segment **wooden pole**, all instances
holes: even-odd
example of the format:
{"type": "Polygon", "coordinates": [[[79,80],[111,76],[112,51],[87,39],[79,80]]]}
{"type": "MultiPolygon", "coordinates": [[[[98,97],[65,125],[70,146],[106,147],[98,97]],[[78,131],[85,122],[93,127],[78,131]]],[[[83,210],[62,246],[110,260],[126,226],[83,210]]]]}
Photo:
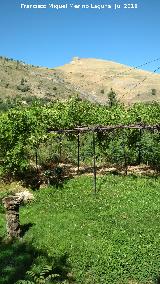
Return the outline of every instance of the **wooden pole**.
{"type": "Polygon", "coordinates": [[[94,193],[96,193],[96,156],[95,141],[95,133],[93,130],[93,181],[94,193]]]}

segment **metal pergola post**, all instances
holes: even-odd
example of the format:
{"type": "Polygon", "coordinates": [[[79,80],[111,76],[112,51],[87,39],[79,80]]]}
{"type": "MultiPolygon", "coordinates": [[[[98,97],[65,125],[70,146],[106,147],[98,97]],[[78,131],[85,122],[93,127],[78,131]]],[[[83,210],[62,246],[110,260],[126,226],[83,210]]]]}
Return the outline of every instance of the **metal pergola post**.
{"type": "Polygon", "coordinates": [[[62,133],[60,133],[58,139],[59,137],[59,147],[58,151],[59,153],[58,152],[59,156],[59,162],[61,162],[62,152],[62,133]]]}
{"type": "Polygon", "coordinates": [[[140,140],[139,141],[138,154],[138,163],[140,166],[141,160],[141,140],[142,134],[142,130],[140,127],[139,132],[139,136],[140,140]]]}
{"type": "Polygon", "coordinates": [[[77,154],[77,164],[78,168],[77,172],[79,175],[80,161],[80,132],[78,132],[77,139],[78,146],[77,144],[78,148],[77,151],[78,149],[77,154]]]}
{"type": "Polygon", "coordinates": [[[127,175],[128,171],[128,166],[127,155],[125,147],[125,144],[124,140],[125,142],[124,129],[123,131],[123,148],[124,162],[125,171],[125,175],[127,175]]]}
{"type": "Polygon", "coordinates": [[[93,185],[94,193],[96,193],[96,156],[95,141],[95,132],[93,129],[93,185]]]}
{"type": "Polygon", "coordinates": [[[35,157],[36,167],[36,171],[38,171],[38,150],[36,146],[35,153],[35,157]]]}

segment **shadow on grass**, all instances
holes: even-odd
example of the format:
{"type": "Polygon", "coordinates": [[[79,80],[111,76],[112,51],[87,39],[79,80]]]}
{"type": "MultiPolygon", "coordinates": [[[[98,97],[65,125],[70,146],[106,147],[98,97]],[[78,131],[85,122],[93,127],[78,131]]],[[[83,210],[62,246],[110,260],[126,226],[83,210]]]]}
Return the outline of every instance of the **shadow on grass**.
{"type": "MultiPolygon", "coordinates": [[[[50,265],[53,273],[55,273],[59,276],[55,279],[56,283],[66,279],[69,283],[73,283],[73,278],[70,272],[72,267],[68,263],[68,254],[63,255],[58,258],[54,258],[50,257],[43,251],[34,248],[32,244],[17,240],[13,241],[6,241],[1,238],[0,241],[0,284],[13,284],[20,280],[29,280],[26,272],[31,270],[33,264],[37,266],[41,260],[42,257],[46,264],[50,265]]],[[[36,275],[40,276],[40,273],[36,275]]]]}
{"type": "Polygon", "coordinates": [[[25,275],[26,271],[29,270],[34,262],[38,255],[38,251],[35,250],[31,244],[23,243],[25,242],[13,241],[5,241],[1,239],[0,242],[0,269],[1,275],[0,280],[0,284],[12,284],[16,282],[17,280],[22,279],[25,275]]]}
{"type": "Polygon", "coordinates": [[[50,268],[50,273],[54,275],[58,275],[54,278],[54,282],[57,283],[61,283],[61,282],[66,280],[68,284],[69,283],[74,283],[75,279],[72,274],[71,271],[71,266],[69,262],[68,261],[68,254],[66,253],[61,256],[53,259],[52,258],[51,270],[50,268]]]}
{"type": "Polygon", "coordinates": [[[1,199],[0,201],[0,214],[4,214],[5,212],[4,205],[3,207],[1,203],[2,203],[1,199]]]}
{"type": "Polygon", "coordinates": [[[160,277],[159,275],[156,279],[155,284],[160,284],[160,277]]]}
{"type": "Polygon", "coordinates": [[[31,223],[26,223],[28,224],[24,224],[20,226],[21,230],[20,237],[23,237],[28,230],[29,232],[29,229],[35,224],[31,223]]]}

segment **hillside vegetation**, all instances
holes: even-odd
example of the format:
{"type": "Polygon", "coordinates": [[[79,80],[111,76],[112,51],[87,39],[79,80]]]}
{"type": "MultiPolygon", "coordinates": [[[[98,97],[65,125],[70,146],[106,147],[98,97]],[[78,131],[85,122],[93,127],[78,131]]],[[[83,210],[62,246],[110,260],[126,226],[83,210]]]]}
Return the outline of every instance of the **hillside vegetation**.
{"type": "Polygon", "coordinates": [[[36,98],[43,100],[45,102],[51,101],[57,99],[61,99],[63,100],[69,97],[67,96],[75,95],[74,91],[67,89],[63,81],[59,76],[58,72],[54,69],[50,69],[26,64],[19,61],[15,61],[11,59],[0,57],[0,95],[1,103],[8,99],[12,100],[22,100],[24,104],[28,103],[32,101],[36,98]]]}
{"type": "Polygon", "coordinates": [[[70,96],[74,96],[78,94],[81,98],[97,103],[106,104],[108,103],[108,94],[111,88],[116,92],[118,99],[126,104],[132,104],[136,102],[145,102],[160,101],[160,75],[145,71],[136,69],[117,63],[109,61],[94,59],[84,59],[74,58],[70,63],[58,68],[48,68],[29,65],[22,62],[2,57],[0,59],[0,95],[1,101],[9,97],[12,98],[19,98],[23,99],[23,103],[27,103],[33,99],[33,97],[40,98],[46,102],[58,99],[62,100],[66,99],[70,96]]]}

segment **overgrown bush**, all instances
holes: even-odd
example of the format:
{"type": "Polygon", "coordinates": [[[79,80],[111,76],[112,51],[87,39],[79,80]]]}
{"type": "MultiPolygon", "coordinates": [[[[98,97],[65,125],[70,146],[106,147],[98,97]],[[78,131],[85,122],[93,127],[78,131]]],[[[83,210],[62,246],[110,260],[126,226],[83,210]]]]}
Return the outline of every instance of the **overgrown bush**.
{"type": "Polygon", "coordinates": [[[16,88],[22,92],[26,92],[30,90],[30,86],[29,85],[25,85],[21,84],[17,86],[18,87],[16,88]]]}

